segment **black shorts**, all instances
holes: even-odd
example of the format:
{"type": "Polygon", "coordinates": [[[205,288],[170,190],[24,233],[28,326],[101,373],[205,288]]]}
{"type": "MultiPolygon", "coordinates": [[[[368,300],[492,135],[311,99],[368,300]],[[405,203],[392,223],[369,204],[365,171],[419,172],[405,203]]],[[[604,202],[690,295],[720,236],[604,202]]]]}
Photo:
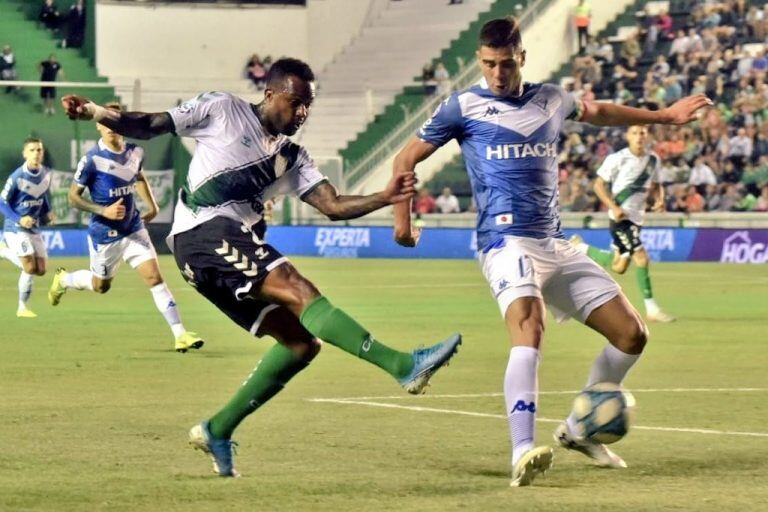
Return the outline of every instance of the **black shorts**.
{"type": "Polygon", "coordinates": [[[40,97],[44,99],[55,99],[56,97],[56,88],[52,87],[41,87],[40,92],[40,97]]]}
{"type": "Polygon", "coordinates": [[[260,284],[272,270],[289,260],[272,247],[263,242],[264,227],[261,223],[253,232],[239,222],[223,217],[217,217],[175,236],[173,242],[175,260],[185,280],[236,323],[255,336],[261,322],[268,312],[281,306],[255,298],[260,284]]]}
{"type": "Polygon", "coordinates": [[[642,248],[642,242],[640,236],[641,226],[634,223],[628,220],[623,220],[619,222],[610,221],[610,231],[612,238],[614,247],[618,250],[620,254],[626,254],[633,255],[638,249],[642,248]]]}

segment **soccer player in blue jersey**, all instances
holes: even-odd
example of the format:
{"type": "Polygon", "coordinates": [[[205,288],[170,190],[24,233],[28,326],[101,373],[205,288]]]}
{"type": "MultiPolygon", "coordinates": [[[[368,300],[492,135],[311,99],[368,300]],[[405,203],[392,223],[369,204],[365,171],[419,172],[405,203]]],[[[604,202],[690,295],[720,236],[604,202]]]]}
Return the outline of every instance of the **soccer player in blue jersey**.
{"type": "MultiPolygon", "coordinates": [[[[156,216],[158,206],[142,170],[144,153],[141,147],[125,141],[122,136],[103,125],[96,124],[101,137],[96,146],[80,160],[68,196],[71,205],[80,210],[92,213],[88,231],[90,259],[90,270],[67,272],[62,268],[57,269],[48,296],[52,305],[57,306],[67,289],[88,290],[103,294],[110,290],[112,282],[122,259],[137,270],[145,284],[150,288],[156,306],[171,328],[175,341],[175,350],[183,353],[190,349],[199,349],[205,343],[197,334],[186,330],[181,320],[177,305],[160,272],[156,253],[144,224],[156,216]],[[150,209],[142,215],[135,203],[134,190],[150,209]],[[90,194],[90,200],[82,196],[87,188],[90,194]]],[[[106,107],[116,111],[120,110],[119,104],[111,103],[106,107]]]]}
{"type": "Polygon", "coordinates": [[[32,291],[34,275],[41,276],[46,273],[47,250],[39,228],[51,222],[53,218],[49,192],[51,177],[47,168],[42,164],[44,156],[44,147],[41,139],[29,138],[23,143],[23,156],[26,162],[9,176],[0,195],[0,211],[5,216],[4,229],[4,241],[0,241],[0,257],[8,260],[21,269],[20,277],[18,282],[19,298],[17,316],[21,318],[33,318],[38,316],[26,306],[32,291]]]}
{"type": "MultiPolygon", "coordinates": [[[[520,72],[527,58],[515,18],[491,19],[481,30],[477,57],[484,78],[480,84],[455,93],[445,100],[412,140],[408,142],[395,159],[393,174],[412,173],[416,165],[453,138],[458,141],[465,159],[478,211],[477,231],[480,265],[505,320],[512,346],[504,379],[504,392],[512,445],[512,486],[530,485],[536,476],[552,467],[553,448],[534,445],[534,425],[538,404],[538,368],[547,306],[559,322],[573,316],[608,339],[608,343],[592,366],[586,385],[607,381],[619,384],[642,353],[647,339],[647,327],[610,276],[603,269],[563,238],[560,225],[558,201],[558,142],[563,123],[567,118],[598,125],[683,124],[695,119],[697,110],[712,104],[703,94],[686,98],[665,109],[655,112],[605,103],[579,101],[554,84],[523,83],[520,72]]],[[[570,417],[555,430],[555,438],[563,447],[581,452],[607,467],[627,467],[623,460],[603,446],[577,438],[573,433],[574,419],[570,417]]],[[[403,246],[415,246],[421,232],[412,226],[408,204],[397,204],[395,208],[395,239],[403,246]]]]}

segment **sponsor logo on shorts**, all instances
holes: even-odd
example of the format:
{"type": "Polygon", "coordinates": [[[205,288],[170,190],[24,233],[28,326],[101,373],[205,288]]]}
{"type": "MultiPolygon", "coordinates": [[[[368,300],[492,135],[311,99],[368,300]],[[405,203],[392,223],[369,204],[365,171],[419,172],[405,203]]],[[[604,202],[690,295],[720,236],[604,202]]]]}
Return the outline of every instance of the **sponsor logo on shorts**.
{"type": "Polygon", "coordinates": [[[495,220],[496,225],[509,225],[513,224],[513,215],[510,213],[503,213],[505,214],[496,215],[495,220]]]}
{"type": "Polygon", "coordinates": [[[758,242],[752,242],[748,231],[738,231],[724,240],[720,260],[721,262],[736,263],[764,263],[768,262],[768,245],[758,242]]]}

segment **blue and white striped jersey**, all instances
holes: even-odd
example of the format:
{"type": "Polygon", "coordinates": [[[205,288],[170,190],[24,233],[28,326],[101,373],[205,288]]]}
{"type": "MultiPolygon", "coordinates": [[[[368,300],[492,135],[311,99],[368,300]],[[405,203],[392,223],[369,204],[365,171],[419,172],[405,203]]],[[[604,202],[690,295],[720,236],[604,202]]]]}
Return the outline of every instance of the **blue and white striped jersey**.
{"type": "Polygon", "coordinates": [[[74,178],[76,183],[88,189],[92,202],[108,207],[122,197],[126,211],[125,217],[121,220],[111,220],[95,214],[91,216],[88,231],[93,242],[97,244],[111,243],[143,228],[143,223],[133,195],[138,175],[142,168],[144,152],[142,148],[132,143],[127,143],[123,153],[112,152],[100,139],[97,145],[89,151],[80,159],[74,178]]]}
{"type": "Polygon", "coordinates": [[[466,164],[478,212],[477,227],[478,248],[486,250],[502,241],[505,234],[532,238],[563,237],[560,227],[558,187],[558,143],[562,125],[565,119],[580,116],[581,103],[557,85],[524,83],[520,97],[496,97],[483,81],[478,85],[454,93],[441,103],[433,115],[418,132],[418,138],[439,147],[454,138],[459,142],[466,164]]]}
{"type": "Polygon", "coordinates": [[[24,164],[13,172],[8,178],[0,195],[0,202],[4,203],[0,207],[5,215],[4,230],[10,232],[27,232],[38,233],[38,227],[47,224],[47,217],[51,209],[51,203],[49,191],[51,183],[51,176],[49,170],[43,166],[33,171],[24,164]],[[37,225],[31,229],[26,229],[19,226],[18,221],[23,216],[31,216],[37,221],[37,225]]]}

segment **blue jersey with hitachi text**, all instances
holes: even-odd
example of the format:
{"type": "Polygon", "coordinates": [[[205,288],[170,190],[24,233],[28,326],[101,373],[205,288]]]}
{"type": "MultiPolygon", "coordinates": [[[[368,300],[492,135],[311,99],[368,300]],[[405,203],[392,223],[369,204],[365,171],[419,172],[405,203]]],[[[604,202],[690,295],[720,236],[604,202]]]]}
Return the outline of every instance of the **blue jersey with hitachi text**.
{"type": "Polygon", "coordinates": [[[560,227],[558,188],[558,143],[562,125],[565,119],[579,117],[581,103],[557,85],[524,83],[521,95],[514,97],[497,97],[483,83],[454,93],[441,103],[431,118],[423,126],[417,134],[421,140],[440,147],[452,139],[458,140],[466,164],[478,213],[477,224],[478,247],[485,250],[502,241],[505,234],[533,238],[563,237],[560,227]]]}
{"type": "Polygon", "coordinates": [[[8,178],[0,195],[0,209],[5,214],[4,231],[13,232],[25,232],[38,233],[38,227],[48,223],[48,215],[51,210],[51,204],[49,191],[51,183],[51,175],[48,169],[42,166],[38,169],[31,170],[24,164],[13,172],[8,178]],[[18,220],[25,216],[29,216],[35,219],[37,225],[30,229],[26,229],[18,225],[18,220]]]}
{"type": "Polygon", "coordinates": [[[109,206],[121,198],[126,210],[125,217],[121,220],[111,220],[95,214],[91,216],[88,231],[93,242],[97,244],[111,243],[143,228],[143,223],[133,195],[137,178],[143,164],[143,148],[130,143],[126,144],[124,151],[120,153],[112,152],[100,139],[98,144],[93,148],[80,160],[74,178],[76,183],[88,189],[92,201],[98,205],[109,206]]]}

